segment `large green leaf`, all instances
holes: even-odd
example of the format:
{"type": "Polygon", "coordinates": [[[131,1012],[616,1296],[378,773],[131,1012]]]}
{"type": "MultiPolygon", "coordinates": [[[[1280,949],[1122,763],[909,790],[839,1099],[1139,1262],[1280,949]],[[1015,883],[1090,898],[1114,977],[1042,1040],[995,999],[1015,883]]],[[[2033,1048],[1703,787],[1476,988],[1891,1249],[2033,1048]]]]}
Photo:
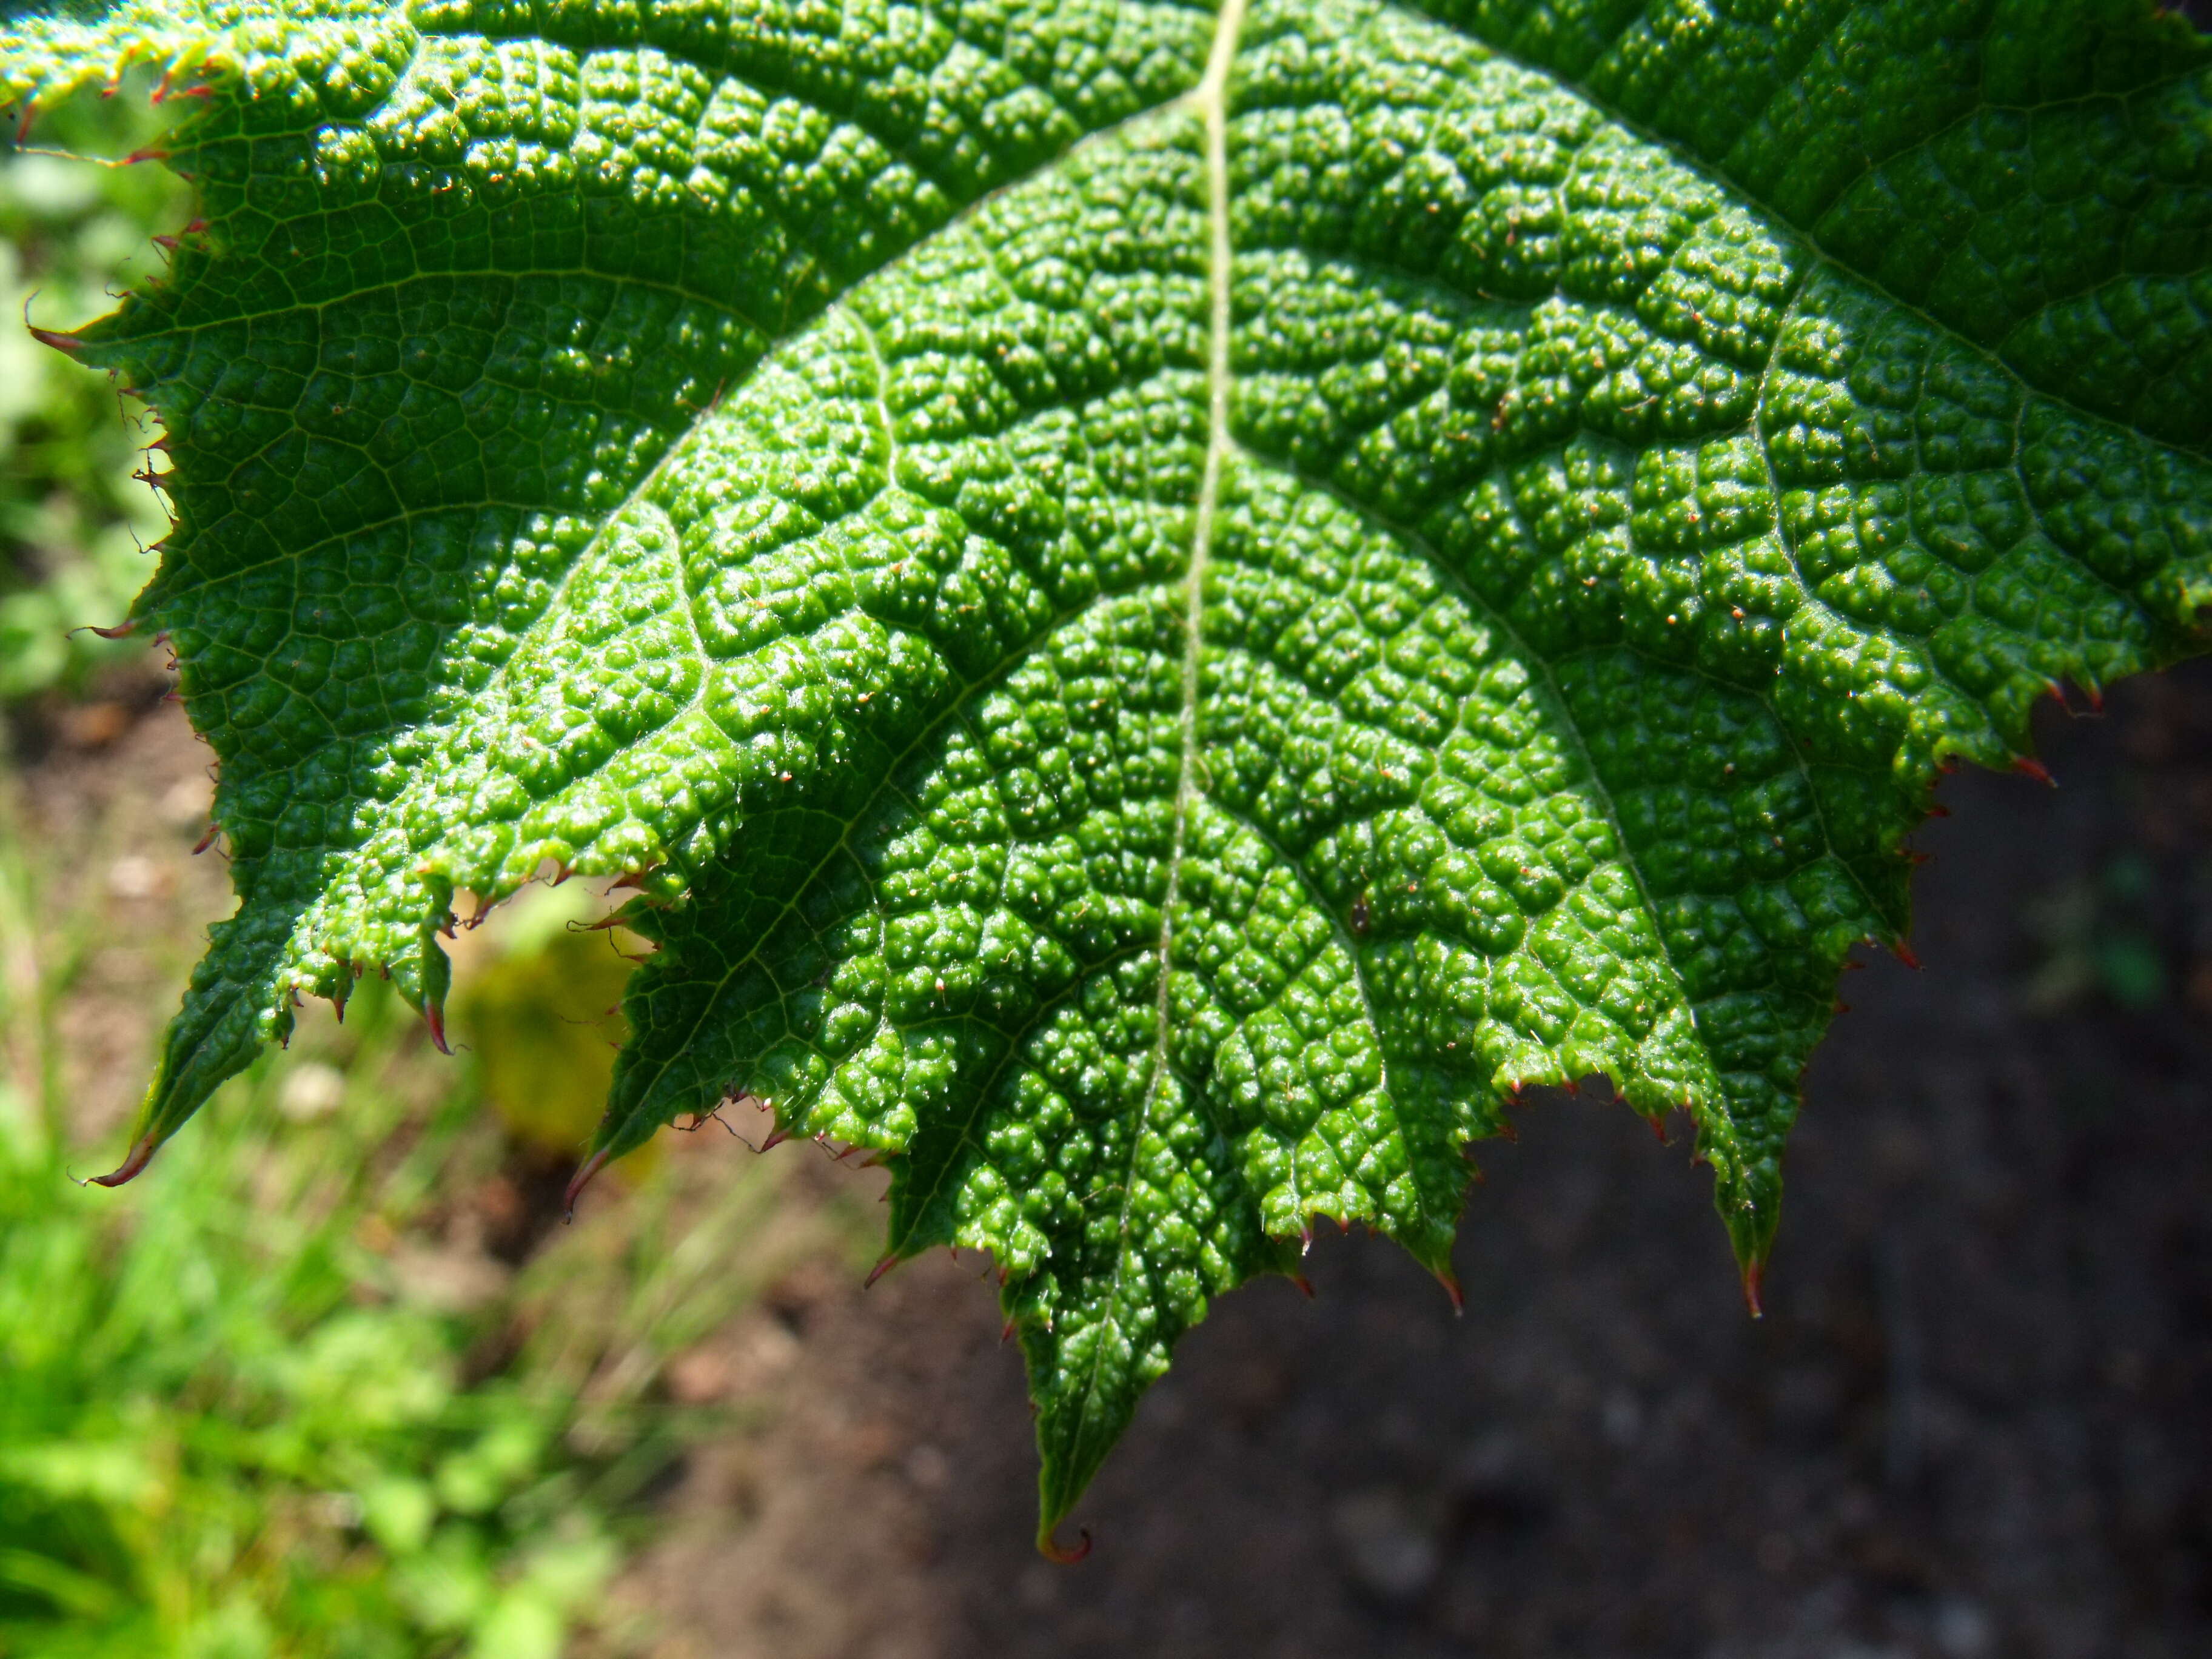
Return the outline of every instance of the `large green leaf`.
{"type": "Polygon", "coordinates": [[[1776,1225],[1781,1146],[1848,947],[1903,938],[1910,830],[1943,766],[2026,761],[2031,705],[2188,653],[2212,592],[2212,71],[2195,36],[2143,0],[1227,0],[1218,15],[1158,0],[434,0],[313,5],[131,3],[0,37],[6,93],[31,102],[145,60],[200,99],[170,143],[206,221],[167,276],[65,345],[124,376],[167,422],[179,525],[137,617],[170,635],[192,715],[222,760],[217,810],[240,892],[173,1027],[131,1169],[314,995],[384,969],[436,1021],[452,916],[551,869],[629,878],[659,954],[636,978],[602,1155],[737,1093],[770,1101],[783,1128],[878,1149],[893,1166],[892,1255],[946,1242],[995,1252],[1038,1397],[1048,1536],[1212,1293],[1292,1262],[1315,1218],[1367,1221],[1445,1276],[1470,1142],[1522,1086],[1604,1073],[1638,1110],[1690,1112],[1739,1256],[1754,1278],[1776,1225]]]}

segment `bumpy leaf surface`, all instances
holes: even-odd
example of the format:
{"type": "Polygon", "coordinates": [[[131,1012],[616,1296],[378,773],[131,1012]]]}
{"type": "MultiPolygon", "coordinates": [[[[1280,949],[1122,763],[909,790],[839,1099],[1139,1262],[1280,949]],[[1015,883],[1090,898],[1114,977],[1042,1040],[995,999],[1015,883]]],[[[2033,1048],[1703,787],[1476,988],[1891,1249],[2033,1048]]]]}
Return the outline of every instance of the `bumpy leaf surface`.
{"type": "Polygon", "coordinates": [[[293,1001],[386,970],[435,1019],[453,915],[554,870],[629,878],[659,954],[637,976],[602,1153],[738,1093],[770,1102],[786,1129],[879,1150],[893,1166],[892,1254],[950,1242],[996,1254],[1037,1396],[1048,1534],[1212,1294],[1292,1261],[1316,1217],[1369,1223],[1446,1276],[1464,1161],[1520,1087],[1604,1073],[1637,1109],[1689,1111],[1739,1255],[1755,1273],[1776,1224],[1781,1146],[1848,947],[1903,936],[1910,830],[1939,768],[2023,757],[2031,704],[2187,653],[2212,591],[2212,82],[2196,38],[2142,0],[131,0],[103,14],[0,33],[1,94],[26,106],[142,61],[197,100],[168,147],[204,205],[168,275],[66,345],[149,398],[167,426],[178,525],[137,617],[172,640],[191,712],[222,763],[216,809],[240,891],[173,1029],[147,1109],[145,1151],[290,1022],[293,1001]]]}

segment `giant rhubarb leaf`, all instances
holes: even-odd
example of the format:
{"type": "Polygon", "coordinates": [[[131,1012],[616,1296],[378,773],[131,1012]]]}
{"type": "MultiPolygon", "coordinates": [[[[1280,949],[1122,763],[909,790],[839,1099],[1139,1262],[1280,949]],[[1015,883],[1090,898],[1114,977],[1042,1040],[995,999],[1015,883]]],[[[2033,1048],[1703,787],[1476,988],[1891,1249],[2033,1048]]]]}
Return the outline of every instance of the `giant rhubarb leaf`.
{"type": "Polygon", "coordinates": [[[1218,13],[1167,0],[129,0],[0,33],[0,94],[22,109],[141,63],[188,94],[166,158],[198,183],[203,222],[163,278],[62,346],[134,386],[167,424],[178,525],[135,619],[170,638],[191,715],[222,760],[216,809],[240,893],[173,1026],[126,1174],[314,996],[385,969],[435,1024],[447,977],[440,932],[549,868],[629,878],[658,955],[636,975],[602,1158],[736,1093],[770,1102],[783,1128],[879,1150],[892,1167],[892,1255],[949,1242],[994,1252],[1037,1396],[1048,1538],[1211,1295],[1293,1261],[1316,1217],[1369,1223],[1445,1276],[1469,1143],[1523,1086],[1604,1073],[1635,1109],[1690,1113],[1739,1257],[1754,1279],[1777,1222],[1781,1146],[1848,947],[1904,934],[1909,830],[1948,764],[2025,765],[2031,704],[2189,653],[2212,592],[2212,71],[2195,36],[2144,0],[1226,0],[1218,13]]]}

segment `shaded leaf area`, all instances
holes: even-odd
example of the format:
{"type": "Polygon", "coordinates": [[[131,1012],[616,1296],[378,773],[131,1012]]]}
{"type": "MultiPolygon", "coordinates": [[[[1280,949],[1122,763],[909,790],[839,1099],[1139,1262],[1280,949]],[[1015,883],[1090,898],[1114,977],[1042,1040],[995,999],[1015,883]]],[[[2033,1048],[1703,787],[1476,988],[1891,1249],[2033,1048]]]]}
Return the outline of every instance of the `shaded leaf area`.
{"type": "Polygon", "coordinates": [[[1441,17],[1357,0],[1272,0],[1220,15],[1101,4],[815,13],[373,10],[197,35],[132,9],[10,49],[9,84],[30,94],[135,51],[175,58],[213,93],[172,148],[209,200],[207,244],[71,347],[139,385],[171,429],[180,525],[138,615],[172,635],[197,722],[216,745],[243,904],[197,978],[149,1103],[149,1149],[312,994],[384,969],[437,1024],[453,915],[551,869],[616,875],[645,890],[629,920],[662,949],[633,988],[603,1154],[738,1093],[772,1101],[782,1127],[873,1148],[894,1164],[892,1255],[952,1242],[994,1252],[1038,1397],[1048,1532],[1213,1293],[1291,1259],[1316,1216],[1369,1222],[1445,1274],[1469,1142],[1521,1087],[1603,1073],[1639,1111],[1688,1110],[1738,1255],[1754,1282],[1778,1217],[1780,1150],[1849,945],[1904,937],[1909,830],[1943,766],[2027,764],[2032,704],[2187,654],[2211,588],[2202,264],[2206,81],[2192,35],[2137,4],[2021,7],[1812,6],[1723,25],[1627,3],[1464,5],[1441,17]]]}

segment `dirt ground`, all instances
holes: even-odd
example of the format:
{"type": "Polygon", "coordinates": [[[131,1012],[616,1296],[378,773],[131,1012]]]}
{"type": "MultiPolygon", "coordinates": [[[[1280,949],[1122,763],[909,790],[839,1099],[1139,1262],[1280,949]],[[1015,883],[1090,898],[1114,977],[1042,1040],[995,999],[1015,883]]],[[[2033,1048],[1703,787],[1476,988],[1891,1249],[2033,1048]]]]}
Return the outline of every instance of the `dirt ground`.
{"type": "MultiPolygon", "coordinates": [[[[1531,1103],[1517,1144],[1486,1146],[1458,1253],[1465,1316],[1395,1247],[1356,1236],[1318,1242],[1308,1263],[1318,1299],[1273,1281],[1235,1294],[1188,1340],[1077,1516],[1097,1546],[1079,1566],[1049,1566],[1030,1549],[1034,1462],[1018,1354],[1004,1346],[985,1261],[931,1256],[864,1291],[848,1266],[814,1261],[672,1369],[673,1391],[750,1425],[701,1448],[662,1499],[667,1528],[619,1592],[664,1659],[1017,1659],[1027,1655],[1721,1659],[2175,1659],[2212,1650],[2212,664],[2121,690],[2103,720],[2048,720],[2044,752],[2063,787],[1978,775],[1950,779],[1941,797],[1956,815],[1924,830],[1916,972],[1871,954],[1812,1073],[1764,1322],[1746,1318],[1704,1173],[1595,1090],[1531,1103]]],[[[143,702],[16,735],[26,806],[105,898],[68,1019],[87,1114],[112,1123],[143,1075],[146,1006],[166,1006],[196,945],[196,924],[223,908],[215,857],[185,858],[205,805],[205,757],[173,708],[143,702]]],[[[799,1178],[817,1192],[881,1178],[820,1164],[799,1178]]]]}

